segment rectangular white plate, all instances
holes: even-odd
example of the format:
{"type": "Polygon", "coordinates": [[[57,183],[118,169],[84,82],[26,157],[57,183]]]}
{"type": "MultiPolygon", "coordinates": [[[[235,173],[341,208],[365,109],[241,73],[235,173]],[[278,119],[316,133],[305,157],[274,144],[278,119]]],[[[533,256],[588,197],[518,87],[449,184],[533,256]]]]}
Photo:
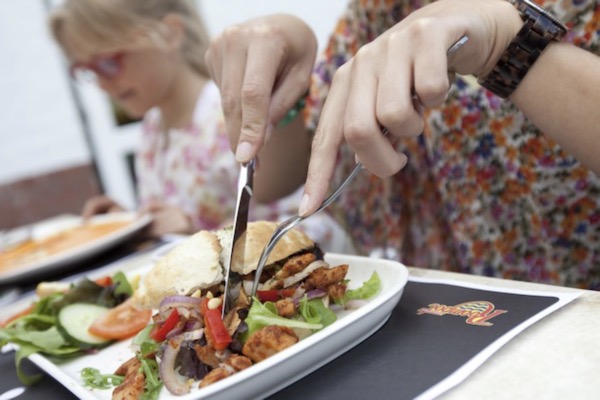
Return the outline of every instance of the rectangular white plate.
{"type": "MultiPolygon", "coordinates": [[[[350,281],[350,288],[356,288],[371,277],[372,273],[376,271],[381,279],[382,289],[379,294],[357,310],[347,310],[339,313],[337,321],[331,325],[273,356],[251,367],[221,381],[199,390],[196,385],[188,395],[178,397],[171,395],[164,387],[159,399],[197,399],[207,397],[222,399],[233,399],[263,397],[270,395],[300,379],[354,347],[378,330],[388,319],[392,311],[400,299],[408,278],[408,271],[404,265],[393,261],[335,254],[328,254],[325,259],[333,265],[349,264],[349,271],[347,277],[350,281]]],[[[102,373],[112,373],[125,361],[134,356],[129,345],[130,341],[123,341],[110,346],[92,355],[87,355],[65,362],[55,363],[41,355],[32,355],[30,359],[81,399],[110,399],[112,390],[92,390],[84,387],[80,379],[80,372],[83,368],[92,367],[100,369],[102,373]]]]}

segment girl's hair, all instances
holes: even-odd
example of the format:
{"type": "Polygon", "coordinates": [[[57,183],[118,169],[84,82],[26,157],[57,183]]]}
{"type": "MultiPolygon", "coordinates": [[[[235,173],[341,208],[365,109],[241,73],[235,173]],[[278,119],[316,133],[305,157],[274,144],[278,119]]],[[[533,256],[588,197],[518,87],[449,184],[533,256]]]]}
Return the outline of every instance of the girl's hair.
{"type": "Polygon", "coordinates": [[[136,40],[148,39],[155,44],[163,39],[160,22],[166,15],[173,14],[178,16],[182,22],[185,32],[185,37],[182,49],[183,56],[186,61],[195,71],[203,76],[209,77],[208,71],[204,58],[204,54],[209,44],[210,38],[192,0],[65,0],[62,5],[58,6],[52,13],[49,21],[52,34],[57,42],[64,48],[63,37],[64,25],[69,24],[70,31],[75,33],[78,41],[83,45],[99,47],[130,47],[136,44],[136,40]]]}

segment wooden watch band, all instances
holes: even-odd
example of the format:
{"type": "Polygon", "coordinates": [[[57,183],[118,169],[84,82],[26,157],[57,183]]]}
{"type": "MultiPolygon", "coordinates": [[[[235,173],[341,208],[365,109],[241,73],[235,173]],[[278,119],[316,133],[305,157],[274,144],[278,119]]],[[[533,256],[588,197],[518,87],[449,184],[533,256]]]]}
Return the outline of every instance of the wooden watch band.
{"type": "Polygon", "coordinates": [[[499,60],[491,72],[485,77],[479,80],[480,84],[502,98],[506,98],[511,95],[537,59],[550,42],[562,40],[567,31],[563,24],[554,17],[543,11],[530,7],[525,1],[518,1],[516,5],[525,21],[523,26],[499,60]]]}

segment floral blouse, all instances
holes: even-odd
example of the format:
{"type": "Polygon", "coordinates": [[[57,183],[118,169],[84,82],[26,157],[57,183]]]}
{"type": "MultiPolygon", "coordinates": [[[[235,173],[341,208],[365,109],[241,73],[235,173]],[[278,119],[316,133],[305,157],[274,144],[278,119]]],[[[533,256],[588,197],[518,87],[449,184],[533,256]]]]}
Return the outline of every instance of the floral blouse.
{"type": "MultiPolygon", "coordinates": [[[[158,109],[151,110],[144,118],[141,144],[137,153],[135,163],[139,202],[141,206],[155,201],[177,206],[190,217],[195,230],[214,230],[232,223],[236,205],[239,166],[230,147],[222,112],[220,94],[217,86],[212,81],[207,83],[198,100],[193,121],[186,129],[171,129],[167,134],[161,130],[161,117],[158,109]]],[[[350,249],[345,232],[327,214],[306,220],[299,228],[304,230],[327,251],[344,251],[350,249]]],[[[260,220],[281,221],[297,214],[302,188],[285,199],[266,205],[251,204],[250,220],[260,220]]]]}
{"type": "MultiPolygon", "coordinates": [[[[443,107],[425,112],[426,126],[423,136],[399,142],[397,148],[408,156],[408,165],[392,178],[380,179],[366,172],[358,176],[333,207],[336,218],[350,231],[358,252],[398,259],[409,265],[512,279],[596,289],[600,289],[600,179],[532,125],[513,104],[466,80],[457,78],[443,107]]],[[[352,56],[360,46],[374,39],[412,11],[429,2],[425,0],[352,0],[316,67],[305,116],[309,127],[314,129],[335,70],[352,56]]],[[[570,32],[565,40],[600,55],[600,3],[592,0],[535,0],[569,24],[570,32]]],[[[338,167],[332,185],[337,186],[354,165],[354,158],[347,146],[340,150],[338,167]]]]}

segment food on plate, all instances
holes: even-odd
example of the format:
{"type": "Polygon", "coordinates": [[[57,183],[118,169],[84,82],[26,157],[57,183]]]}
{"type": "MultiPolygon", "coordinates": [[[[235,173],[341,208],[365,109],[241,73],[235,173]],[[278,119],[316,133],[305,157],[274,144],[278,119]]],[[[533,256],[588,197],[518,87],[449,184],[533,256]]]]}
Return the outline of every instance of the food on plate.
{"type": "MultiPolygon", "coordinates": [[[[248,223],[246,244],[244,254],[244,260],[233,260],[233,270],[238,273],[244,275],[250,274],[256,270],[263,249],[277,227],[277,223],[264,221],[258,221],[248,223]]],[[[265,271],[290,257],[303,253],[315,252],[322,259],[322,252],[316,243],[303,232],[297,229],[293,229],[282,237],[268,257],[266,264],[265,271]]],[[[221,261],[229,260],[230,254],[232,236],[230,229],[223,229],[216,232],[222,247],[221,261]]]]}
{"type": "Polygon", "coordinates": [[[220,284],[224,279],[222,263],[220,259],[221,246],[217,237],[213,232],[205,231],[200,231],[185,240],[173,249],[165,256],[158,260],[156,264],[142,279],[142,283],[133,296],[133,300],[140,308],[157,309],[163,298],[172,295],[183,295],[193,293],[196,289],[209,287],[216,284],[220,284]]]}
{"type": "MultiPolygon", "coordinates": [[[[353,299],[368,299],[379,292],[380,282],[376,273],[358,289],[348,290],[346,276],[348,265],[328,265],[319,246],[299,230],[292,230],[278,243],[262,274],[256,298],[249,299],[251,285],[241,283],[237,289],[239,293],[235,307],[222,319],[223,272],[216,273],[215,266],[222,266],[228,260],[231,237],[231,229],[214,232],[199,232],[162,257],[144,278],[132,300],[135,304],[157,309],[151,324],[137,335],[133,342],[137,349],[134,356],[118,369],[115,374],[124,376],[123,383],[113,391],[113,399],[158,395],[162,383],[171,394],[180,395],[189,393],[192,387],[205,387],[252,366],[293,345],[307,336],[331,324],[337,319],[336,310],[341,310],[353,299]]],[[[262,250],[276,228],[276,224],[262,221],[248,224],[245,263],[236,271],[243,275],[246,283],[251,283],[262,250]]]]}
{"type": "Polygon", "coordinates": [[[38,293],[43,294],[32,305],[0,322],[0,347],[8,343],[16,344],[18,348],[16,355],[19,378],[27,383],[31,380],[19,370],[20,359],[35,353],[41,353],[47,356],[58,358],[75,356],[91,350],[102,348],[115,341],[132,337],[147,325],[152,314],[151,310],[142,310],[132,306],[130,299],[134,288],[131,281],[121,272],[92,281],[86,278],[74,283],[40,283],[38,293]]]}
{"type": "Polygon", "coordinates": [[[130,221],[116,221],[96,222],[70,228],[53,234],[44,238],[37,239],[33,238],[20,243],[14,246],[0,251],[0,271],[14,269],[50,256],[84,245],[121,229],[130,224],[130,221]]]}

